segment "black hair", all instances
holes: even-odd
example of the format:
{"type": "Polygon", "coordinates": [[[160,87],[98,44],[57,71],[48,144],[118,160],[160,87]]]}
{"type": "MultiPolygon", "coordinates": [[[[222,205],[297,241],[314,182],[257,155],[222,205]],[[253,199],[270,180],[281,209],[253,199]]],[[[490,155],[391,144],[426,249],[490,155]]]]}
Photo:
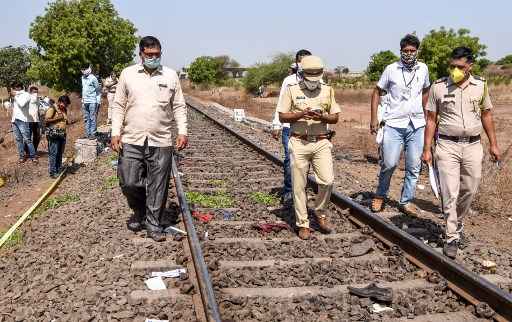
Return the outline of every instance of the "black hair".
{"type": "Polygon", "coordinates": [[[23,84],[21,82],[17,81],[16,81],[11,84],[11,88],[24,88],[23,84]]]}
{"type": "Polygon", "coordinates": [[[309,56],[313,54],[308,50],[304,49],[300,49],[302,50],[297,51],[295,58],[296,63],[298,63],[299,59],[299,57],[304,56],[309,56]]]}
{"type": "Polygon", "coordinates": [[[71,102],[69,96],[65,95],[63,95],[58,98],[58,102],[62,102],[63,103],[67,106],[71,104],[71,102]]]}
{"type": "Polygon", "coordinates": [[[402,38],[400,42],[400,49],[402,49],[407,46],[409,45],[413,46],[417,49],[419,48],[420,44],[418,37],[412,34],[408,34],[402,38]]]}
{"type": "Polygon", "coordinates": [[[55,104],[55,100],[50,98],[49,100],[49,104],[51,105],[55,104]]]}
{"type": "Polygon", "coordinates": [[[34,90],[38,91],[38,87],[34,86],[32,86],[29,88],[29,92],[32,92],[34,90]]]}
{"type": "Polygon", "coordinates": [[[474,62],[474,58],[472,50],[470,48],[463,46],[461,46],[454,49],[453,50],[450,56],[451,59],[455,59],[466,58],[468,63],[472,63],[474,62]]]}
{"type": "Polygon", "coordinates": [[[155,37],[151,36],[145,36],[140,40],[139,47],[140,52],[143,52],[145,48],[156,48],[161,49],[161,44],[159,40],[155,37]]]}

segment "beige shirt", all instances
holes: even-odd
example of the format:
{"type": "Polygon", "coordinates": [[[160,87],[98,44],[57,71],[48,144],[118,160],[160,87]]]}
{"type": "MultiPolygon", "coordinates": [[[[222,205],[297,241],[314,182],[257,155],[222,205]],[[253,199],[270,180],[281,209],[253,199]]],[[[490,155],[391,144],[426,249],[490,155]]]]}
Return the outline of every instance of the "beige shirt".
{"type": "Polygon", "coordinates": [[[476,76],[470,76],[467,87],[461,88],[452,82],[450,78],[443,78],[435,82],[430,91],[428,104],[426,110],[438,113],[438,129],[440,134],[454,136],[475,136],[481,134],[483,128],[481,120],[481,111],[494,108],[489,96],[487,84],[485,80],[476,76]]]}
{"type": "MultiPolygon", "coordinates": [[[[322,83],[320,88],[313,91],[307,90],[303,84],[299,83],[300,84],[289,85],[286,90],[282,98],[279,102],[277,108],[277,112],[282,113],[294,112],[294,113],[302,111],[309,107],[311,109],[322,109],[324,113],[333,114],[340,113],[341,109],[335,100],[333,87],[322,83]]],[[[291,123],[290,127],[292,132],[301,135],[318,135],[327,133],[328,128],[327,124],[319,121],[301,119],[295,123],[291,123]]]]}
{"type": "Polygon", "coordinates": [[[177,74],[174,70],[162,66],[151,75],[147,73],[141,64],[137,64],[125,68],[120,75],[112,109],[112,136],[120,136],[123,143],[143,146],[147,138],[149,146],[162,147],[172,146],[171,126],[173,117],[177,124],[178,134],[187,135],[187,111],[185,101],[177,74]]]}

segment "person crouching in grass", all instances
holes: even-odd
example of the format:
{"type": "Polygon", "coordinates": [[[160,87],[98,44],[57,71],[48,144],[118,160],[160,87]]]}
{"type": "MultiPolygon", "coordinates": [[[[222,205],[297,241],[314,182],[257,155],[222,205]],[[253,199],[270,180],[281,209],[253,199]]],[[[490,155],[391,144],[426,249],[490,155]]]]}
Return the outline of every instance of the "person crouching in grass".
{"type": "Polygon", "coordinates": [[[62,159],[65,147],[66,139],[66,128],[68,119],[67,114],[67,108],[70,104],[70,98],[66,95],[58,97],[57,105],[52,105],[47,111],[45,115],[46,130],[46,134],[48,142],[48,150],[49,174],[51,178],[55,178],[59,176],[62,170],[62,159]]]}

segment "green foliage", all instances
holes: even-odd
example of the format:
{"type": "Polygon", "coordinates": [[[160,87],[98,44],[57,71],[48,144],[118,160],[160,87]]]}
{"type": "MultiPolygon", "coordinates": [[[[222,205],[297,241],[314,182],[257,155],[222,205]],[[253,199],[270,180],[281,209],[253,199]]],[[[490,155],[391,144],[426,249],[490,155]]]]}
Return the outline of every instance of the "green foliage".
{"type": "Polygon", "coordinates": [[[276,195],[263,192],[252,192],[248,195],[253,202],[261,204],[268,206],[273,206],[279,204],[279,199],[276,195]]]}
{"type": "Polygon", "coordinates": [[[228,208],[234,206],[234,199],[224,191],[220,191],[213,194],[207,194],[196,192],[186,192],[186,198],[189,203],[197,205],[201,207],[210,208],[228,208]]]}
{"type": "Polygon", "coordinates": [[[366,70],[366,75],[370,81],[377,81],[380,77],[387,65],[391,64],[399,59],[399,57],[389,50],[381,51],[371,56],[369,64],[366,70]]]}
{"type": "Polygon", "coordinates": [[[119,178],[115,175],[111,175],[113,176],[106,177],[104,183],[103,187],[105,190],[110,189],[112,189],[118,186],[119,186],[119,178]]]}
{"type": "Polygon", "coordinates": [[[502,58],[495,63],[498,65],[508,65],[512,64],[512,54],[510,55],[508,55],[502,58]]]}
{"type": "Polygon", "coordinates": [[[208,56],[203,56],[196,58],[190,66],[188,71],[190,80],[196,84],[207,85],[221,85],[228,80],[229,73],[224,70],[225,68],[234,67],[239,67],[240,65],[237,61],[231,58],[227,55],[223,55],[214,57],[208,56]]]}
{"type": "Polygon", "coordinates": [[[0,49],[0,87],[10,87],[13,82],[20,82],[28,86],[30,80],[27,75],[27,71],[30,66],[30,49],[24,46],[16,47],[8,46],[0,49]]]}
{"type": "Polygon", "coordinates": [[[220,55],[222,56],[217,56],[212,58],[217,62],[217,70],[215,79],[216,83],[218,83],[222,81],[228,79],[229,72],[224,71],[224,68],[237,67],[241,66],[240,65],[236,60],[232,58],[227,55],[220,55]]]}
{"type": "MultiPolygon", "coordinates": [[[[9,248],[18,246],[22,242],[23,238],[23,233],[18,229],[13,232],[13,233],[6,241],[2,246],[3,247],[9,248]]],[[[7,232],[0,232],[0,239],[5,233],[7,232]]]]}
{"type": "Polygon", "coordinates": [[[473,51],[475,58],[475,62],[472,72],[475,74],[480,74],[483,66],[489,61],[487,60],[482,61],[482,57],[486,56],[486,46],[480,43],[479,37],[471,37],[469,29],[460,29],[457,31],[442,27],[438,30],[432,30],[422,40],[418,58],[428,65],[431,79],[432,81],[448,75],[449,59],[451,53],[454,48],[461,46],[469,47],[473,51]]]}
{"type": "Polygon", "coordinates": [[[44,15],[36,17],[30,28],[29,36],[37,45],[37,49],[31,55],[32,64],[28,72],[31,78],[40,80],[44,84],[59,90],[79,90],[81,85],[80,80],[80,68],[87,64],[91,64],[96,74],[105,77],[110,74],[112,70],[119,70],[133,61],[135,47],[138,39],[135,35],[136,29],[131,22],[120,17],[110,0],[57,0],[49,3],[44,15]]]}
{"type": "Polygon", "coordinates": [[[195,59],[193,63],[189,66],[188,75],[189,79],[193,82],[197,84],[204,84],[208,85],[213,84],[216,82],[218,75],[218,71],[220,66],[219,61],[209,56],[202,56],[195,59]]]}
{"type": "Polygon", "coordinates": [[[281,53],[273,57],[272,61],[269,63],[260,63],[248,70],[246,75],[243,80],[243,85],[245,89],[251,92],[256,92],[261,85],[267,85],[281,82],[288,74],[288,68],[294,61],[293,55],[281,53]]]}
{"type": "Polygon", "coordinates": [[[65,194],[63,195],[49,198],[42,204],[38,207],[34,213],[34,217],[48,210],[52,209],[56,209],[66,204],[78,201],[80,200],[79,196],[75,194],[65,194]]]}

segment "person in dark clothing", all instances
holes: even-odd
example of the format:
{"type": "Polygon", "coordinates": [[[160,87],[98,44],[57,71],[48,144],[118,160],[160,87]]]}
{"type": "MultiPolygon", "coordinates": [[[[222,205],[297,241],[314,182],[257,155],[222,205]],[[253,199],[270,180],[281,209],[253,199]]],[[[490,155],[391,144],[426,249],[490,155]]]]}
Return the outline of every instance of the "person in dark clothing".
{"type": "Polygon", "coordinates": [[[62,161],[66,140],[67,112],[67,108],[71,103],[67,94],[59,97],[56,107],[52,105],[47,111],[45,115],[45,121],[47,129],[46,134],[48,142],[48,147],[49,171],[50,177],[55,178],[59,176],[62,171],[62,161]]]}

